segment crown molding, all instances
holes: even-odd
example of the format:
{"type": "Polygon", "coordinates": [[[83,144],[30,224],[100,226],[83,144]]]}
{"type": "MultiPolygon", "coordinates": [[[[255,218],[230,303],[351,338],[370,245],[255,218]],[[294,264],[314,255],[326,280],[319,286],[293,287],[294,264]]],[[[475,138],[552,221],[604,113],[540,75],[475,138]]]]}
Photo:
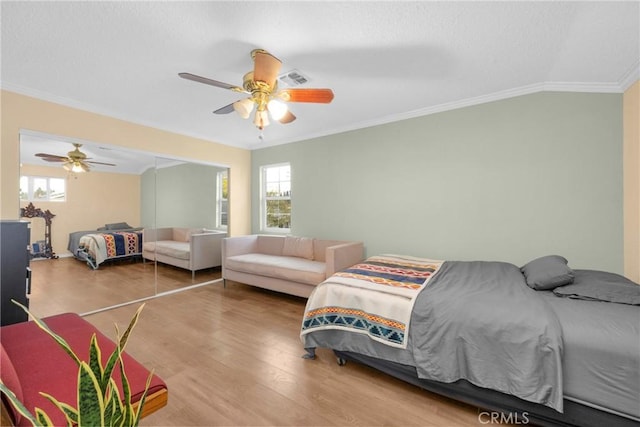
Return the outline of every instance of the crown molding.
{"type": "MultiPolygon", "coordinates": [[[[594,93],[622,93],[621,84],[615,83],[596,84],[590,83],[556,82],[544,82],[515,88],[437,105],[398,114],[355,123],[351,125],[332,129],[326,132],[310,135],[308,139],[317,138],[334,134],[342,133],[395,122],[463,108],[540,92],[571,92],[594,93]]],[[[279,145],[297,141],[281,141],[270,145],[279,145]]],[[[265,148],[262,146],[253,148],[265,148]]]]}
{"type": "Polygon", "coordinates": [[[637,81],[640,80],[640,60],[638,60],[623,76],[620,80],[621,91],[624,92],[630,87],[637,81]]]}
{"type": "MultiPolygon", "coordinates": [[[[640,78],[640,60],[624,75],[620,82],[614,83],[550,82],[538,83],[505,90],[432,106],[398,114],[381,117],[356,123],[346,126],[331,129],[309,135],[303,140],[308,140],[390,123],[472,106],[540,92],[622,93],[640,78]]],[[[0,82],[1,89],[62,105],[111,117],[129,122],[191,137],[230,146],[252,150],[302,141],[296,138],[285,138],[276,142],[258,145],[247,143],[240,145],[234,145],[212,140],[204,135],[183,132],[167,128],[158,123],[137,120],[121,116],[116,112],[67,98],[36,90],[16,85],[0,82]]]]}

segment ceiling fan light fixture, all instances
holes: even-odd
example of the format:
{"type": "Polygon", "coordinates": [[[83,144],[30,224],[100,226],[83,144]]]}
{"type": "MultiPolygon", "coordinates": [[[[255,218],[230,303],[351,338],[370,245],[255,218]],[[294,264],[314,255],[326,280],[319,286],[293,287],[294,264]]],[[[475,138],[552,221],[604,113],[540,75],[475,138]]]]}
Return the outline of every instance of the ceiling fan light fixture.
{"type": "Polygon", "coordinates": [[[74,173],[81,173],[89,170],[88,169],[88,168],[79,161],[75,161],[71,162],[68,162],[64,164],[63,163],[63,168],[69,172],[74,173]]]}
{"type": "Polygon", "coordinates": [[[269,120],[268,115],[266,110],[257,110],[254,119],[254,123],[256,127],[261,130],[265,127],[269,125],[269,120]]]}
{"type": "Polygon", "coordinates": [[[283,118],[287,112],[288,108],[286,104],[276,99],[273,99],[268,102],[267,108],[271,116],[275,120],[279,120],[283,118]]]}
{"type": "Polygon", "coordinates": [[[254,107],[254,103],[249,97],[244,99],[240,100],[233,103],[233,108],[243,119],[247,119],[250,115],[254,107]]]}
{"type": "Polygon", "coordinates": [[[263,49],[255,49],[250,52],[254,65],[253,70],[244,74],[242,87],[237,86],[189,73],[178,73],[180,77],[189,80],[210,85],[240,93],[249,94],[249,98],[231,103],[214,111],[213,114],[229,114],[234,110],[242,117],[247,119],[255,109],[253,124],[261,130],[268,125],[270,118],[286,125],[296,120],[296,116],[288,110],[286,102],[317,103],[329,104],[333,99],[334,95],[331,89],[325,88],[303,88],[289,87],[282,90],[278,89],[278,82],[287,83],[287,79],[297,85],[307,84],[308,79],[295,70],[290,71],[283,76],[278,76],[283,62],[263,49]]]}

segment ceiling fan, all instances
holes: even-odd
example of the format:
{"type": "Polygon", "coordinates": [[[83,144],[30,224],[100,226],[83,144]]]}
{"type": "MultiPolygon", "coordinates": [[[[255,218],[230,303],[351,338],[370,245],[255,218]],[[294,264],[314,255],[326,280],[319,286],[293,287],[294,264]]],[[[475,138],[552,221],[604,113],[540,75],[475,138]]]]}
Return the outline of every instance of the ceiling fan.
{"type": "Polygon", "coordinates": [[[248,118],[255,107],[256,111],[254,118],[254,123],[260,130],[269,125],[269,114],[273,119],[285,124],[290,123],[296,119],[295,115],[289,111],[285,102],[329,103],[333,100],[334,95],[331,89],[322,88],[318,89],[310,88],[292,88],[277,90],[277,78],[282,62],[278,59],[263,49],[255,49],[251,51],[251,56],[254,62],[254,70],[245,74],[243,80],[243,88],[233,85],[188,73],[178,73],[182,78],[250,95],[249,97],[239,100],[214,111],[215,114],[227,114],[235,110],[244,119],[248,118]]]}
{"type": "Polygon", "coordinates": [[[64,169],[74,173],[85,172],[89,172],[90,168],[89,164],[116,166],[115,164],[94,161],[90,161],[86,154],[80,151],[82,144],[72,143],[75,149],[67,153],[67,156],[62,156],[45,153],[36,153],[35,156],[49,162],[62,162],[64,169]]]}

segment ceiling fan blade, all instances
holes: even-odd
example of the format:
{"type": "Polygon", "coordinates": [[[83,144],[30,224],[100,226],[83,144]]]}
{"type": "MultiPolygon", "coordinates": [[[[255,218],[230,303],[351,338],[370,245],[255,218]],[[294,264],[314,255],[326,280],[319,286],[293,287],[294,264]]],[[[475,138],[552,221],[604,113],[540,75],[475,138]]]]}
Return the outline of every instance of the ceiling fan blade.
{"type": "Polygon", "coordinates": [[[86,161],[85,159],[84,163],[86,163],[98,165],[117,166],[115,164],[109,163],[100,162],[94,161],[86,161]]]}
{"type": "Polygon", "coordinates": [[[43,160],[53,162],[63,162],[68,160],[68,158],[64,156],[60,156],[51,154],[43,153],[36,153],[34,156],[43,158],[43,160]]]}
{"type": "Polygon", "coordinates": [[[286,89],[279,92],[276,96],[284,101],[289,102],[323,103],[329,103],[334,99],[334,95],[331,89],[296,88],[286,89]]]}
{"type": "Polygon", "coordinates": [[[226,114],[230,113],[234,111],[234,108],[233,103],[232,103],[218,109],[213,112],[215,114],[226,114]]]}
{"type": "Polygon", "coordinates": [[[222,82],[189,73],[182,72],[182,73],[177,74],[182,78],[193,81],[210,85],[221,88],[226,89],[232,90],[238,92],[243,92],[248,93],[244,89],[237,86],[222,82]]]}
{"type": "Polygon", "coordinates": [[[254,57],[254,69],[253,78],[257,81],[262,81],[268,84],[273,90],[282,62],[272,55],[265,51],[260,49],[257,49],[251,52],[254,57]]]}
{"type": "Polygon", "coordinates": [[[289,111],[287,111],[284,116],[280,119],[278,121],[283,124],[287,124],[293,122],[295,119],[296,121],[296,116],[292,113],[289,111]]]}

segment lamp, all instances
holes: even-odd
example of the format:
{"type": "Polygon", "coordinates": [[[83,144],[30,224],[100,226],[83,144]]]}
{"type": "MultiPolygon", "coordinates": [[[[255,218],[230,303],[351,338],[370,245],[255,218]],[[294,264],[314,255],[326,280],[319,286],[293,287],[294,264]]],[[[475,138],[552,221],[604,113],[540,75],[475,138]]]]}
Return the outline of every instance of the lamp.
{"type": "Polygon", "coordinates": [[[270,124],[269,115],[275,120],[281,120],[289,110],[286,104],[276,99],[272,99],[267,102],[263,97],[255,97],[242,99],[233,103],[233,107],[240,117],[247,119],[253,110],[255,103],[257,106],[253,123],[261,130],[270,124]]]}
{"type": "Polygon", "coordinates": [[[75,173],[79,173],[87,171],[87,170],[79,161],[75,161],[73,162],[65,163],[63,166],[64,169],[70,172],[75,173]]]}
{"type": "Polygon", "coordinates": [[[247,119],[253,110],[254,104],[253,100],[250,98],[247,98],[240,100],[233,103],[233,108],[243,119],[247,119]]]}
{"type": "Polygon", "coordinates": [[[288,110],[287,105],[280,101],[275,99],[273,99],[268,102],[267,107],[268,110],[274,120],[278,120],[282,119],[288,110]]]}
{"type": "Polygon", "coordinates": [[[265,127],[269,125],[269,121],[267,111],[265,110],[260,110],[260,109],[256,111],[254,119],[254,123],[258,129],[262,130],[265,127]]]}

